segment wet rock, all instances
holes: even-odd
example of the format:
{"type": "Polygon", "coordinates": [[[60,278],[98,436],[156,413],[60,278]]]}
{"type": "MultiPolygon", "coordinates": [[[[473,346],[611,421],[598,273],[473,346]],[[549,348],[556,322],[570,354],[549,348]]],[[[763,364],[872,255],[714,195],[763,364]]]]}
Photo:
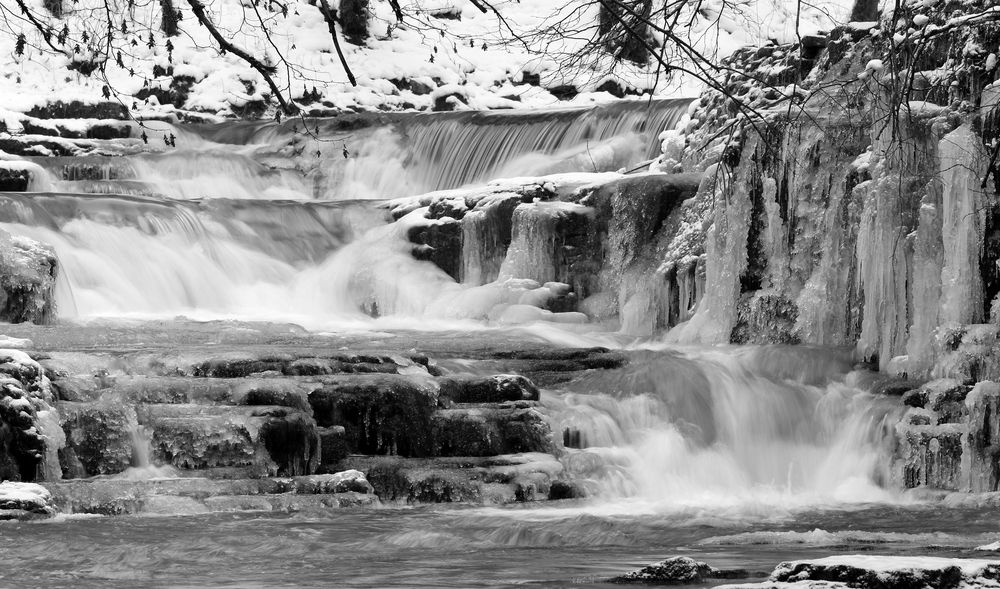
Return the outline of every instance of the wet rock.
{"type": "Polygon", "coordinates": [[[943,558],[923,556],[912,557],[896,556],[870,556],[844,555],[812,560],[807,560],[781,563],[769,577],[772,582],[824,581],[842,583],[850,587],[868,587],[882,589],[910,589],[914,588],[949,589],[961,586],[994,586],[1000,578],[1000,561],[943,558]]]}
{"type": "Polygon", "coordinates": [[[296,382],[288,379],[255,379],[248,382],[241,382],[235,385],[232,392],[232,397],[235,402],[245,405],[264,405],[288,407],[300,410],[311,414],[312,410],[308,398],[308,389],[296,382]]]}
{"type": "Polygon", "coordinates": [[[429,456],[433,451],[431,417],[437,405],[437,390],[431,383],[423,379],[384,375],[368,376],[328,378],[321,386],[309,393],[309,401],[318,424],[323,427],[341,424],[345,429],[348,447],[353,452],[368,454],[388,454],[406,456],[429,456]]]}
{"type": "Polygon", "coordinates": [[[97,403],[60,403],[58,407],[67,445],[60,454],[64,478],[72,478],[119,473],[125,470],[132,464],[134,447],[138,425],[135,410],[130,406],[109,402],[97,403]],[[83,468],[81,473],[76,467],[83,468]]]}
{"type": "Polygon", "coordinates": [[[522,350],[498,352],[491,355],[495,358],[517,360],[512,365],[517,366],[518,372],[527,371],[580,371],[590,369],[606,369],[619,368],[627,363],[627,357],[623,354],[599,347],[592,348],[577,348],[522,350]]]}
{"type": "Polygon", "coordinates": [[[194,365],[191,369],[193,375],[198,377],[239,378],[270,373],[288,376],[311,376],[365,373],[396,373],[400,367],[390,358],[372,355],[333,354],[322,357],[297,357],[281,354],[244,354],[235,353],[203,361],[194,365]]]}
{"type": "Polygon", "coordinates": [[[433,417],[434,456],[491,456],[523,452],[551,452],[554,448],[551,429],[542,414],[534,409],[516,409],[481,407],[437,411],[433,417]]]}
{"type": "Polygon", "coordinates": [[[276,473],[280,476],[295,476],[311,474],[317,470],[320,460],[320,439],[315,422],[309,414],[299,412],[270,416],[260,427],[260,438],[270,457],[278,467],[276,473]]]}
{"type": "Polygon", "coordinates": [[[346,431],[343,426],[333,426],[329,427],[322,427],[317,429],[320,439],[320,459],[319,472],[329,472],[339,464],[349,453],[347,444],[346,431]]]}
{"type": "Polygon", "coordinates": [[[47,489],[38,484],[8,481],[0,482],[0,521],[9,520],[22,520],[44,519],[53,517],[56,513],[51,494],[47,489]]]}
{"type": "Polygon", "coordinates": [[[588,496],[588,492],[584,486],[573,481],[561,480],[556,480],[551,483],[548,498],[550,500],[560,500],[584,498],[588,496]]]}
{"type": "Polygon", "coordinates": [[[58,265],[54,252],[50,247],[28,238],[12,235],[4,231],[0,231],[0,320],[12,323],[31,322],[40,324],[49,322],[55,318],[55,287],[58,265]]]}
{"type": "Polygon", "coordinates": [[[624,584],[690,585],[703,583],[714,577],[717,570],[703,562],[699,562],[689,557],[673,557],[645,567],[641,569],[610,579],[609,583],[624,584]]]}
{"type": "Polygon", "coordinates": [[[444,377],[439,380],[440,390],[440,397],[448,399],[455,403],[495,403],[526,400],[535,401],[539,400],[539,392],[536,386],[528,379],[519,375],[495,375],[488,377],[444,377]]]}
{"type": "Polygon", "coordinates": [[[312,416],[286,407],[270,406],[207,406],[183,404],[179,405],[149,405],[136,408],[139,421],[150,433],[153,459],[178,468],[196,470],[226,467],[243,467],[257,476],[306,474],[313,472],[318,465],[319,437],[312,416]]]}
{"type": "Polygon", "coordinates": [[[878,395],[899,396],[903,397],[909,392],[917,389],[923,384],[922,382],[898,377],[889,377],[878,382],[872,389],[872,393],[878,395]]]}
{"type": "Polygon", "coordinates": [[[553,456],[545,454],[521,454],[486,458],[460,457],[444,457],[432,459],[412,459],[373,457],[368,458],[352,457],[347,460],[355,463],[355,467],[366,472],[367,476],[380,500],[407,503],[438,503],[455,502],[499,504],[546,499],[551,481],[555,480],[562,471],[562,466],[553,456]]]}
{"type": "Polygon", "coordinates": [[[419,260],[424,260],[432,262],[457,281],[459,281],[462,265],[462,225],[456,220],[448,219],[426,225],[418,225],[411,228],[408,237],[410,241],[418,246],[413,249],[413,256],[419,260]]]}

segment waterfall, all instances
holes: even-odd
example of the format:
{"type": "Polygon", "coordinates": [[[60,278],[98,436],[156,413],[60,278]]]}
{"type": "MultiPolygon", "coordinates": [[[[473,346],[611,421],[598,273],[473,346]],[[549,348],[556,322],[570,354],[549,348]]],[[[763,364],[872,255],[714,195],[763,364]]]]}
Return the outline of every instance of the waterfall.
{"type": "Polygon", "coordinates": [[[659,133],[672,127],[687,109],[689,100],[635,100],[588,108],[565,108],[537,111],[503,111],[345,116],[305,123],[313,136],[302,135],[302,122],[228,124],[192,129],[213,145],[229,143],[247,150],[255,149],[262,158],[296,167],[314,183],[313,191],[318,197],[332,199],[380,198],[411,195],[487,181],[499,177],[526,176],[572,171],[613,171],[656,157],[660,151],[659,133]]]}
{"type": "Polygon", "coordinates": [[[862,374],[850,372],[849,355],[838,356],[825,350],[774,347],[727,350],[683,350],[635,354],[627,370],[600,371],[573,384],[572,391],[561,391],[544,397],[556,433],[569,448],[562,460],[567,469],[599,497],[624,497],[647,508],[676,510],[691,506],[724,508],[762,504],[779,505],[877,501],[892,500],[890,468],[893,444],[892,428],[900,409],[865,392],[862,374]]]}

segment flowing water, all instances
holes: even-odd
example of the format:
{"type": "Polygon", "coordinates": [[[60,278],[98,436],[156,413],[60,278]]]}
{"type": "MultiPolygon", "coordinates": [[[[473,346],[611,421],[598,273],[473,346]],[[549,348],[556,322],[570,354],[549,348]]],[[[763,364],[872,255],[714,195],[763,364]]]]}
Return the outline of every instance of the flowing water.
{"type": "MultiPolygon", "coordinates": [[[[52,328],[11,327],[10,335],[32,338],[40,351],[122,345],[169,350],[236,340],[269,328],[286,340],[402,351],[419,345],[454,373],[495,374],[497,367],[463,352],[472,349],[515,349],[524,344],[576,347],[600,345],[624,349],[630,361],[623,369],[591,370],[542,391],[544,412],[566,445],[560,462],[590,491],[587,499],[502,507],[386,507],[373,510],[306,510],[282,514],[187,514],[182,507],[162,517],[103,518],[64,516],[49,522],[0,525],[3,586],[200,587],[601,586],[604,579],[673,554],[691,555],[717,566],[765,573],[786,558],[859,551],[963,555],[1000,537],[989,505],[952,499],[949,509],[900,490],[891,466],[898,403],[870,394],[876,375],[853,367],[848,353],[837,350],[771,347],[689,349],[602,331],[600,326],[546,323],[504,328],[482,321],[497,304],[522,300],[528,288],[515,281],[499,285],[461,285],[435,266],[414,260],[406,240],[407,218],[392,225],[378,202],[360,201],[456,187],[500,176],[617,169],[656,155],[658,132],[680,116],[686,102],[527,114],[397,115],[316,123],[320,142],[292,132],[292,122],[174,129],[181,149],[172,155],[41,159],[35,194],[0,194],[0,228],[54,245],[63,267],[56,295],[63,324],[52,328]],[[241,323],[197,324],[205,320],[290,321],[305,328],[241,323]],[[359,310],[373,296],[384,316],[373,320],[359,310]]],[[[135,425],[133,466],[120,476],[136,479],[176,475],[149,464],[144,432],[135,425]]]]}

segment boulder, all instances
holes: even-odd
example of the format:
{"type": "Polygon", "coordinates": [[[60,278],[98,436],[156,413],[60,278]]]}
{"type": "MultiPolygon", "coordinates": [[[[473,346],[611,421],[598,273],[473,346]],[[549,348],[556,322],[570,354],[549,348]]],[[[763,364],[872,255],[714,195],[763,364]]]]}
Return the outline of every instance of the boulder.
{"type": "Polygon", "coordinates": [[[622,584],[690,585],[695,584],[701,584],[716,576],[718,569],[688,557],[673,557],[647,566],[635,571],[610,579],[609,583],[622,584]]]}
{"type": "Polygon", "coordinates": [[[536,401],[540,398],[538,388],[528,379],[519,375],[495,375],[488,377],[472,377],[464,376],[444,377],[439,380],[440,388],[440,397],[448,399],[455,403],[498,403],[508,401],[536,401]]]}
{"type": "Polygon", "coordinates": [[[523,452],[534,452],[551,453],[554,449],[553,436],[548,422],[540,412],[533,408],[522,408],[467,407],[436,412],[433,417],[434,456],[491,456],[523,452]]]}
{"type": "Polygon", "coordinates": [[[22,520],[43,519],[52,517],[57,513],[52,501],[52,497],[49,491],[40,485],[32,483],[6,481],[0,483],[0,521],[7,520],[22,520]]]}
{"type": "Polygon", "coordinates": [[[427,379],[388,375],[359,375],[351,377],[326,378],[324,383],[309,394],[309,401],[318,425],[324,427],[339,425],[344,427],[349,451],[366,454],[385,454],[405,456],[429,456],[433,451],[431,417],[437,406],[437,389],[427,379]]]}

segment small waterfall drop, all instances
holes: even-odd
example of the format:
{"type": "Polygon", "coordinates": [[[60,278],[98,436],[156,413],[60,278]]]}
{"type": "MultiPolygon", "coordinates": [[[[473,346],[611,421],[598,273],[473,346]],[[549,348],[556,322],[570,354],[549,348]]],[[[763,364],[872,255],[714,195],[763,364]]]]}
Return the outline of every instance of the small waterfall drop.
{"type": "Polygon", "coordinates": [[[863,390],[845,358],[827,351],[789,348],[747,348],[717,351],[690,349],[677,352],[642,352],[632,357],[628,370],[599,372],[572,384],[572,392],[550,394],[543,399],[552,417],[553,428],[568,448],[562,463],[594,494],[604,499],[625,497],[632,509],[674,510],[694,509],[744,510],[759,505],[786,507],[893,500],[891,470],[893,408],[863,390]],[[798,365],[813,364],[812,372],[792,372],[798,365]]]}
{"type": "Polygon", "coordinates": [[[312,183],[315,196],[326,199],[365,199],[404,196],[452,188],[502,177],[541,175],[564,172],[591,172],[612,171],[657,157],[660,150],[659,133],[674,126],[686,110],[690,100],[623,101],[591,108],[566,108],[537,111],[503,111],[366,115],[345,116],[308,123],[311,135],[302,134],[302,123],[296,120],[279,123],[246,123],[207,127],[198,130],[207,142],[256,148],[261,158],[300,170],[312,183]]]}

